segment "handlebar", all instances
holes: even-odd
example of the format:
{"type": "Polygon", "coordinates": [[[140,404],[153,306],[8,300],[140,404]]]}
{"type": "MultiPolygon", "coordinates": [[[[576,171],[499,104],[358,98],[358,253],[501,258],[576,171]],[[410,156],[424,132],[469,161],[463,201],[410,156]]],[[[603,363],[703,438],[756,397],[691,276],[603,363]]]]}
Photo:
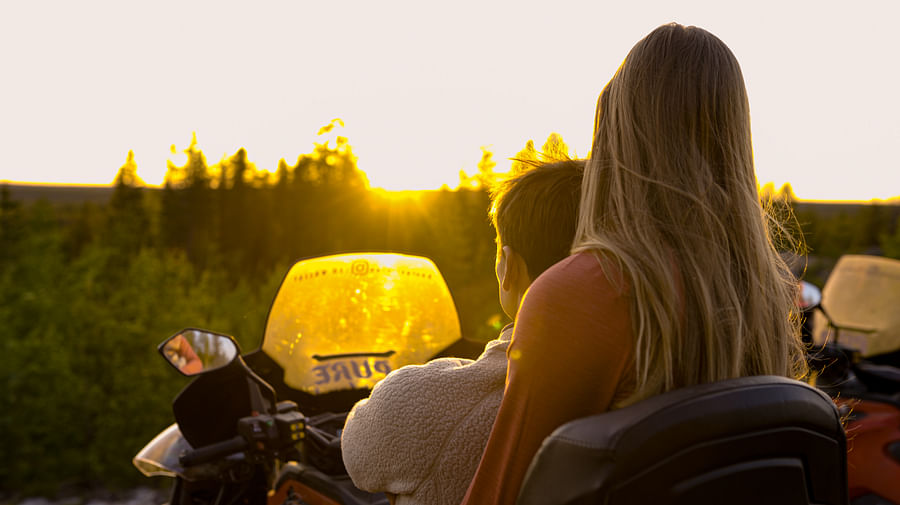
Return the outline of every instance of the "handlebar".
{"type": "Polygon", "coordinates": [[[249,447],[248,443],[242,436],[237,436],[233,438],[196,449],[191,450],[180,456],[179,462],[186,467],[207,462],[239,452],[243,451],[249,447]]]}
{"type": "Polygon", "coordinates": [[[339,449],[340,447],[341,440],[339,436],[335,436],[326,431],[311,425],[307,425],[306,432],[309,440],[317,444],[321,447],[325,447],[329,449],[339,449]]]}

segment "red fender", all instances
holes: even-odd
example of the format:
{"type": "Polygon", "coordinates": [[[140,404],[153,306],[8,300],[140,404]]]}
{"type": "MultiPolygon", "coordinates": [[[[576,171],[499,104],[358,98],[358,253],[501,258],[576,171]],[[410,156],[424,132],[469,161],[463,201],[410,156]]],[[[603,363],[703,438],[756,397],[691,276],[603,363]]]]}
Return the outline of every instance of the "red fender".
{"type": "Polygon", "coordinates": [[[895,443],[900,443],[900,410],[897,406],[881,402],[865,400],[838,400],[838,405],[848,405],[852,408],[846,428],[848,452],[848,479],[850,500],[868,494],[876,494],[900,505],[900,462],[888,453],[888,446],[895,443]]]}

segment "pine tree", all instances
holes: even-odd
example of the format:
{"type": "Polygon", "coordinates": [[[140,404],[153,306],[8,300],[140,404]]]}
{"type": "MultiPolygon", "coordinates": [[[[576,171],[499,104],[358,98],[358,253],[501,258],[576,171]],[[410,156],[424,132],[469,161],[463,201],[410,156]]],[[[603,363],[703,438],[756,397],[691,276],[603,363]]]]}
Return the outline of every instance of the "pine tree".
{"type": "Polygon", "coordinates": [[[186,164],[180,167],[168,161],[162,200],[163,206],[161,224],[164,244],[171,248],[183,249],[187,252],[189,259],[201,268],[214,248],[214,231],[216,227],[213,196],[210,186],[212,178],[205,156],[198,144],[195,132],[189,147],[183,151],[187,156],[186,164]]]}
{"type": "Polygon", "coordinates": [[[533,140],[528,140],[524,148],[517,153],[513,159],[510,172],[511,175],[532,168],[539,160],[539,155],[535,148],[533,140]]]}
{"type": "Polygon", "coordinates": [[[13,200],[8,184],[3,183],[0,187],[0,270],[6,267],[17,253],[19,249],[19,245],[25,232],[25,225],[20,202],[13,200]]]}
{"type": "Polygon", "coordinates": [[[110,200],[104,235],[105,242],[122,254],[134,254],[143,247],[152,243],[152,239],[149,216],[144,204],[144,183],[137,174],[137,166],[133,151],[129,151],[125,163],[120,168],[114,181],[114,190],[110,200]]]}
{"type": "Polygon", "coordinates": [[[541,156],[546,161],[558,161],[567,160],[571,158],[568,145],[563,140],[561,135],[557,133],[551,133],[548,137],[541,149],[541,156]]]}

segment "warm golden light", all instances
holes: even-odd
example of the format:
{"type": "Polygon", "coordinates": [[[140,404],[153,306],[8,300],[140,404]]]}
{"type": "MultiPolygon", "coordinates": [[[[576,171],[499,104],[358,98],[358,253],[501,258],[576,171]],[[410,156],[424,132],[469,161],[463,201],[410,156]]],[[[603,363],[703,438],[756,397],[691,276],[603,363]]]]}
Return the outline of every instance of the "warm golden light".
{"type": "Polygon", "coordinates": [[[390,190],[379,187],[374,187],[369,190],[381,198],[391,201],[401,201],[416,200],[420,199],[423,190],[390,190]]]}

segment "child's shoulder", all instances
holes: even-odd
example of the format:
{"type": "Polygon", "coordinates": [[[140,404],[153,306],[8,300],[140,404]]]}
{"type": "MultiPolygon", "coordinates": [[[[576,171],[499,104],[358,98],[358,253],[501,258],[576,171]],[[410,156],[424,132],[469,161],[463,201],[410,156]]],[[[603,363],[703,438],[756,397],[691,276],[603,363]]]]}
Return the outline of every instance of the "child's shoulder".
{"type": "Polygon", "coordinates": [[[412,386],[420,387],[432,383],[473,362],[469,359],[449,357],[445,357],[432,360],[424,364],[418,365],[407,365],[397,369],[392,372],[376,385],[376,389],[382,390],[388,387],[401,388],[412,386]]]}

